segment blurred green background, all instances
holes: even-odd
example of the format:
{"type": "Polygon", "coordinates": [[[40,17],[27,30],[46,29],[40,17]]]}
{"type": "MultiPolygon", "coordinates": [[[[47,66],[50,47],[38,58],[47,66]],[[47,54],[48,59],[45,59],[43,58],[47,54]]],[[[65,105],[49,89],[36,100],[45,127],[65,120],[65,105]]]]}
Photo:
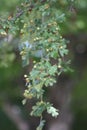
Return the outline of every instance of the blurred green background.
{"type": "MultiPolygon", "coordinates": [[[[71,101],[70,106],[72,113],[73,117],[71,130],[86,130],[87,128],[86,122],[87,120],[87,0],[77,0],[74,6],[69,5],[66,9],[67,18],[65,23],[61,24],[62,32],[64,36],[65,37],[70,41],[69,48],[70,50],[69,57],[72,61],[71,65],[75,72],[67,74],[69,75],[72,80],[74,84],[71,93],[71,101]]],[[[4,57],[1,55],[6,52],[1,51],[0,49],[0,57],[3,57],[3,59],[7,56],[6,60],[7,59],[9,59],[5,62],[12,62],[7,66],[9,67],[3,67],[2,65],[2,61],[0,61],[0,130],[30,130],[29,127],[31,126],[27,125],[35,119],[30,119],[28,111],[29,105],[25,106],[23,106],[21,102],[23,98],[23,91],[25,87],[24,86],[25,82],[23,76],[27,71],[27,68],[22,68],[21,61],[18,50],[17,48],[13,48],[12,44],[5,48],[8,48],[6,54],[4,54],[4,57]],[[8,56],[6,55],[9,54],[8,56]]],[[[4,16],[5,17],[10,14],[13,13],[17,6],[20,5],[21,0],[0,0],[0,17],[4,16]]],[[[63,3],[67,0],[61,0],[61,3],[63,3]]],[[[36,124],[34,123],[31,128],[33,128],[36,124]]],[[[0,45],[2,40],[0,36],[0,45]]],[[[29,104],[31,105],[32,102],[30,100],[29,104]]]]}

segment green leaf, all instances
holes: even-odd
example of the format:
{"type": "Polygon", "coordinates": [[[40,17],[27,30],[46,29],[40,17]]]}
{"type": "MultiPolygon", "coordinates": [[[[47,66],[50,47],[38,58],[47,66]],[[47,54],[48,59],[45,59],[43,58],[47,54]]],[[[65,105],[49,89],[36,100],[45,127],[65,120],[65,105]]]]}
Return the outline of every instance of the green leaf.
{"type": "Polygon", "coordinates": [[[23,106],[24,104],[25,106],[27,99],[23,99],[22,102],[23,106]]]}
{"type": "Polygon", "coordinates": [[[48,73],[51,75],[55,75],[57,72],[57,67],[58,66],[54,65],[50,67],[49,68],[48,73]]]}
{"type": "Polygon", "coordinates": [[[51,53],[50,51],[50,56],[55,59],[58,57],[58,51],[52,51],[51,53]]]}
{"type": "Polygon", "coordinates": [[[46,104],[43,102],[37,102],[35,106],[32,107],[32,112],[29,114],[32,116],[40,117],[45,109],[46,109],[46,104]]]}
{"type": "Polygon", "coordinates": [[[38,130],[42,130],[44,126],[45,122],[45,120],[41,120],[39,126],[35,129],[38,130]]]}
{"type": "Polygon", "coordinates": [[[51,114],[53,118],[54,116],[56,118],[59,114],[57,109],[52,106],[52,105],[48,103],[47,106],[48,104],[47,109],[47,113],[51,114]]]}
{"type": "Polygon", "coordinates": [[[59,49],[59,52],[62,57],[65,57],[63,56],[68,54],[68,50],[66,49],[59,49]]]}

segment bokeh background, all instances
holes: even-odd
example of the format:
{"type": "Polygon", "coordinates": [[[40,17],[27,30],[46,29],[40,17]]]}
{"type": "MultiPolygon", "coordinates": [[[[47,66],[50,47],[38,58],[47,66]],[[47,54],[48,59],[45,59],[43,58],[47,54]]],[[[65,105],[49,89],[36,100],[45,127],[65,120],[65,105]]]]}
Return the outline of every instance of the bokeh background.
{"type": "MultiPolygon", "coordinates": [[[[49,90],[47,90],[47,93],[49,100],[53,102],[55,106],[59,109],[60,113],[59,117],[56,119],[54,119],[48,115],[44,114],[44,118],[45,117],[47,121],[46,125],[44,129],[49,130],[87,130],[87,0],[77,0],[74,5],[68,5],[66,9],[67,18],[66,19],[65,23],[61,24],[62,32],[63,36],[68,40],[70,41],[68,47],[70,51],[68,56],[71,61],[71,67],[74,71],[72,73],[70,72],[63,74],[59,77],[58,76],[58,81],[55,85],[55,87],[54,87],[49,90]]],[[[34,101],[29,101],[27,105],[26,106],[22,106],[23,92],[25,88],[25,81],[23,77],[24,74],[28,72],[28,67],[24,68],[22,67],[21,60],[18,49],[16,43],[19,40],[10,38],[10,43],[6,45],[7,44],[2,43],[2,39],[6,39],[5,38],[0,36],[0,130],[34,130],[38,123],[38,119],[29,116],[30,107],[33,102],[34,101]]],[[[12,14],[18,5],[20,4],[21,0],[0,0],[0,18],[1,20],[2,16],[6,17],[12,14]]],[[[66,0],[59,0],[63,6],[66,0]]]]}

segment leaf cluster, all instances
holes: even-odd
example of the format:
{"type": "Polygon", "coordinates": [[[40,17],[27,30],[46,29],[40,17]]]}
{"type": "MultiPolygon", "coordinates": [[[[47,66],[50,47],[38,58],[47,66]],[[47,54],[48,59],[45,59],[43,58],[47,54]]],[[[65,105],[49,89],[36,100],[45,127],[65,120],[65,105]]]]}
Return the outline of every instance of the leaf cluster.
{"type": "Polygon", "coordinates": [[[8,33],[12,33],[20,37],[20,41],[19,46],[20,54],[22,58],[23,66],[25,66],[29,65],[29,62],[32,58],[33,64],[32,62],[33,66],[32,69],[29,74],[25,75],[24,75],[26,82],[26,89],[24,92],[24,97],[23,104],[25,104],[27,100],[27,99],[31,99],[34,98],[38,100],[35,106],[32,107],[31,115],[39,117],[41,117],[40,124],[37,128],[37,130],[42,130],[42,129],[44,125],[44,121],[42,118],[42,113],[47,109],[47,113],[52,115],[53,117],[57,117],[59,113],[57,109],[52,106],[53,105],[48,102],[44,101],[43,97],[44,95],[44,87],[54,86],[52,85],[57,82],[56,81],[56,76],[62,74],[60,73],[67,70],[67,65],[64,60],[64,56],[68,54],[67,43],[65,39],[61,36],[61,32],[60,23],[64,21],[65,17],[64,13],[60,13],[54,4],[58,1],[56,0],[25,0],[25,2],[21,4],[20,9],[19,7],[13,16],[9,16],[7,21],[5,20],[3,25],[3,21],[1,21],[1,27],[0,31],[1,35],[7,35],[8,33]]]}

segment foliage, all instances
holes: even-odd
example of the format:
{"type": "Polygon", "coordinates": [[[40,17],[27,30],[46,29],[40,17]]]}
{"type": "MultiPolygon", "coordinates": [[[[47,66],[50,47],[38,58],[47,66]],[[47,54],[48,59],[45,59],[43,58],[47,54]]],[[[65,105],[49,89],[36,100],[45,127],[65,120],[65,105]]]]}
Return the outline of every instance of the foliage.
{"type": "Polygon", "coordinates": [[[54,83],[56,83],[56,78],[57,74],[59,76],[62,72],[67,70],[67,66],[69,62],[67,62],[64,58],[68,53],[67,44],[66,40],[62,37],[60,31],[61,33],[60,23],[62,23],[65,19],[65,15],[60,8],[59,11],[55,5],[57,2],[57,0],[29,0],[25,0],[25,2],[21,3],[21,5],[14,14],[13,16],[9,16],[7,20],[1,18],[1,22],[0,33],[2,36],[6,36],[10,34],[20,37],[20,41],[19,46],[20,54],[22,58],[23,64],[23,66],[29,65],[30,61],[33,66],[32,69],[29,74],[25,74],[24,77],[26,81],[26,90],[24,91],[24,95],[25,99],[23,100],[23,104],[25,104],[27,100],[27,99],[31,99],[34,98],[38,100],[35,106],[33,106],[30,115],[40,117],[40,123],[38,127],[37,126],[37,130],[42,130],[45,122],[42,117],[43,112],[47,109],[47,113],[52,115],[53,117],[57,117],[59,113],[57,109],[53,107],[53,105],[48,102],[44,101],[44,97],[45,87],[53,86],[54,83]]]}

